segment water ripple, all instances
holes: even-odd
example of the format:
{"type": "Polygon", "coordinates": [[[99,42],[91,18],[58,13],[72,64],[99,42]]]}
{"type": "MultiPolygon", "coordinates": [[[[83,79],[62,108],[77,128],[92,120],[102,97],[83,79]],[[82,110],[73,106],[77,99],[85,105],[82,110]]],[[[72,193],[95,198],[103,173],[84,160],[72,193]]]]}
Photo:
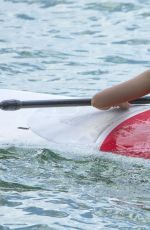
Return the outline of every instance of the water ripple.
{"type": "Polygon", "coordinates": [[[42,188],[39,187],[34,187],[26,185],[24,185],[17,183],[8,182],[0,180],[0,189],[6,191],[17,191],[22,192],[32,190],[38,190],[42,188]]]}
{"type": "Polygon", "coordinates": [[[95,0],[95,3],[91,3],[87,4],[87,8],[85,9],[90,9],[102,12],[106,12],[105,11],[110,13],[117,12],[127,12],[132,11],[138,8],[134,5],[136,4],[128,3],[122,3],[112,2],[112,3],[108,1],[106,1],[103,3],[97,3],[95,0]]]}
{"type": "Polygon", "coordinates": [[[21,19],[26,20],[34,20],[34,18],[26,14],[17,14],[16,16],[21,19]]]}
{"type": "Polygon", "coordinates": [[[144,64],[142,65],[147,64],[149,64],[149,61],[145,60],[137,60],[129,59],[118,56],[106,56],[108,57],[104,58],[105,62],[110,62],[116,64],[114,63],[119,64],[123,64],[127,63],[131,65],[134,64],[144,64]]]}

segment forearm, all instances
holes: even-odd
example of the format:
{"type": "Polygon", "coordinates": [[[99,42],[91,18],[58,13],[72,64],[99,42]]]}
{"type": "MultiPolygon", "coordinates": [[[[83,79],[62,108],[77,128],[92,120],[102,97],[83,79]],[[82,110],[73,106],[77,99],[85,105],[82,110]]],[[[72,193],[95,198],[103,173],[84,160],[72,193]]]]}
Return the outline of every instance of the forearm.
{"type": "Polygon", "coordinates": [[[150,93],[150,70],[149,70],[128,81],[124,82],[120,84],[104,90],[104,91],[101,92],[96,94],[92,99],[92,105],[97,108],[102,109],[104,109],[108,107],[115,106],[121,103],[132,100],[139,97],[143,96],[149,93],[150,93]]]}

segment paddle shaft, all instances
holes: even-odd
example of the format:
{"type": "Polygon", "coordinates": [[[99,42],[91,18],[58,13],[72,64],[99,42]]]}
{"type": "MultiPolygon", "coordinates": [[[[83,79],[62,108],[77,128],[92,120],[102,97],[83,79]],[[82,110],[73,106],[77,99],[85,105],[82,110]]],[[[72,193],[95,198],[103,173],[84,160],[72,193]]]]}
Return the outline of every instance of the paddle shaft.
{"type": "Polygon", "coordinates": [[[56,107],[61,107],[78,106],[90,106],[91,104],[91,99],[56,99],[52,100],[33,100],[29,101],[11,100],[5,100],[0,103],[0,109],[10,111],[26,108],[39,108],[56,107]]]}
{"type": "MultiPolygon", "coordinates": [[[[0,102],[0,109],[8,111],[12,111],[21,109],[30,108],[38,108],[57,107],[62,107],[81,106],[91,106],[91,99],[87,98],[85,99],[65,99],[47,100],[33,100],[29,101],[11,100],[5,100],[0,102]]],[[[150,96],[148,96],[146,97],[140,98],[130,101],[131,104],[149,104],[150,102],[150,96]]]]}

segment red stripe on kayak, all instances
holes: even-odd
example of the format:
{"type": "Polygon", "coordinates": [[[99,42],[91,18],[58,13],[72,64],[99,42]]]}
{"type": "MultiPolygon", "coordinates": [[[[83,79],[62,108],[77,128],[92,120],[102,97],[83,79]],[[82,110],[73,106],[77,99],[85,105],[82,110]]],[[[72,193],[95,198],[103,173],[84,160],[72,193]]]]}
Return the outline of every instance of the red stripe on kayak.
{"type": "Polygon", "coordinates": [[[147,159],[150,159],[150,110],[149,110],[138,114],[124,121],[112,130],[108,135],[100,147],[101,152],[102,151],[111,152],[118,154],[127,156],[131,157],[135,157],[147,159]]]}

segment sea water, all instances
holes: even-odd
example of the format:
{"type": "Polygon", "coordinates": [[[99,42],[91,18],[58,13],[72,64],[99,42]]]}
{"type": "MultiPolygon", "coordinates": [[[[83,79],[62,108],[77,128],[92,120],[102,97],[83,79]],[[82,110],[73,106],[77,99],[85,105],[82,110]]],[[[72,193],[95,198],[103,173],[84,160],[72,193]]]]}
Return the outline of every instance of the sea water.
{"type": "MultiPolygon", "coordinates": [[[[4,88],[46,93],[78,97],[90,97],[98,91],[130,78],[150,67],[150,2],[146,0],[82,0],[78,1],[72,0],[0,0],[0,88],[4,88]]],[[[62,154],[45,149],[25,149],[11,147],[4,149],[0,149],[0,230],[16,229],[69,230],[73,229],[84,230],[99,229],[97,230],[115,229],[128,230],[126,229],[146,230],[150,229],[150,167],[149,162],[132,160],[120,157],[96,158],[69,159],[62,154]]]]}

